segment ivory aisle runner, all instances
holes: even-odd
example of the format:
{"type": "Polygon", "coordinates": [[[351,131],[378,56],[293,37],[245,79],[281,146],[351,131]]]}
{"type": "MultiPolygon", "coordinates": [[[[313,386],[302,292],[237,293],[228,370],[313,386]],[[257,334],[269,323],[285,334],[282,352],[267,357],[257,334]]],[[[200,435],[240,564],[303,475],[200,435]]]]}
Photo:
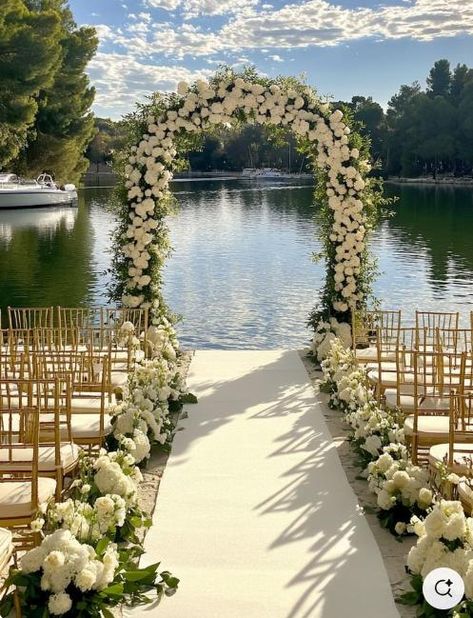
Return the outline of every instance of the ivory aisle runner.
{"type": "Polygon", "coordinates": [[[380,553],[367,523],[357,509],[357,500],[347,480],[323,417],[323,408],[317,401],[300,358],[296,351],[198,351],[192,362],[188,381],[190,390],[198,396],[199,404],[189,407],[189,417],[181,422],[160,489],[154,521],[145,542],[147,564],[158,561],[182,580],[177,594],[153,609],[139,608],[128,614],[135,617],[142,613],[165,618],[340,618],[344,616],[371,618],[398,616],[380,553]]]}

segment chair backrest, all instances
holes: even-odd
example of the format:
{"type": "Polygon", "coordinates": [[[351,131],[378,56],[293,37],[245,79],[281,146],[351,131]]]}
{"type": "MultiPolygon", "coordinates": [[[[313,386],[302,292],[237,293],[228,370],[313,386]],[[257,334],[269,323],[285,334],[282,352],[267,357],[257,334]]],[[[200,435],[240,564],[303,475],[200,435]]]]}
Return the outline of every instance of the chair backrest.
{"type": "MultiPolygon", "coordinates": [[[[443,399],[448,396],[452,390],[463,389],[465,365],[465,355],[461,353],[443,352],[435,351],[420,351],[416,350],[413,354],[414,361],[413,368],[414,395],[419,402],[421,397],[428,397],[432,402],[432,413],[435,414],[438,409],[438,403],[437,399],[443,399]]],[[[429,410],[424,401],[422,407],[422,414],[428,414],[429,410]]]]}
{"type": "Polygon", "coordinates": [[[82,342],[81,333],[81,329],[77,327],[65,327],[43,328],[36,328],[33,332],[33,350],[38,352],[45,351],[53,352],[70,351],[79,351],[82,342]]]}
{"type": "Polygon", "coordinates": [[[31,369],[31,357],[29,353],[16,353],[2,352],[0,355],[0,379],[13,379],[29,378],[33,376],[33,373],[31,369]]]}
{"type": "Polygon", "coordinates": [[[400,330],[401,321],[401,311],[381,310],[365,310],[367,311],[352,310],[352,337],[354,349],[371,346],[376,344],[377,336],[377,329],[380,328],[390,331],[400,330]]]}
{"type": "Polygon", "coordinates": [[[98,328],[102,326],[103,317],[101,307],[81,307],[75,308],[58,306],[57,311],[58,327],[65,329],[98,328]]]}
{"type": "Polygon", "coordinates": [[[431,338],[433,342],[436,334],[436,329],[448,329],[446,330],[458,329],[459,323],[459,312],[432,312],[416,311],[416,328],[425,332],[427,337],[431,338]]]}
{"type": "Polygon", "coordinates": [[[448,328],[437,328],[436,333],[437,347],[438,351],[453,352],[464,352],[471,353],[472,349],[472,332],[470,328],[456,328],[452,329],[448,328]]]}
{"type": "Polygon", "coordinates": [[[60,458],[59,447],[60,440],[72,442],[71,423],[71,409],[72,389],[71,378],[69,374],[55,375],[51,373],[42,378],[37,376],[38,370],[31,371],[31,376],[15,378],[0,378],[0,408],[9,408],[13,410],[21,409],[24,407],[40,409],[40,427],[41,441],[56,445],[56,458],[60,458]]]}
{"type": "Polygon", "coordinates": [[[53,327],[54,307],[13,308],[8,306],[9,327],[15,329],[49,328],[53,327]]]}

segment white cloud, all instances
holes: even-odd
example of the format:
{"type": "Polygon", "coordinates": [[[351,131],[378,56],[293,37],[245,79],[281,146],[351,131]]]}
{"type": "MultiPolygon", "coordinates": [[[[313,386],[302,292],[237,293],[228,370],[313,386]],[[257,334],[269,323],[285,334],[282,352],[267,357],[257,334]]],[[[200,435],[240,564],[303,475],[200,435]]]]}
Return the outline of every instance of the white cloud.
{"type": "Polygon", "coordinates": [[[155,8],[159,8],[170,11],[174,10],[181,4],[181,0],[143,0],[143,4],[148,7],[155,8]]]}
{"type": "Polygon", "coordinates": [[[98,115],[108,116],[115,118],[132,110],[136,101],[142,101],[146,95],[158,90],[163,91],[174,91],[180,80],[191,82],[197,79],[204,79],[214,72],[210,69],[193,71],[181,66],[165,66],[157,64],[145,64],[123,54],[98,52],[88,67],[88,72],[97,92],[94,106],[98,115]]]}
{"type": "MultiPolygon", "coordinates": [[[[237,10],[241,12],[230,17],[220,30],[209,31],[187,22],[180,24],[158,22],[151,24],[149,28],[133,28],[128,32],[116,32],[115,42],[132,55],[141,57],[159,53],[178,58],[182,58],[188,55],[195,57],[227,52],[237,54],[247,50],[302,48],[313,46],[335,46],[366,38],[380,40],[409,38],[426,42],[438,37],[452,37],[458,34],[473,34],[473,2],[462,0],[412,0],[407,5],[401,0],[399,5],[370,8],[347,8],[322,0],[310,0],[300,3],[287,4],[280,9],[259,11],[255,0],[149,0],[145,0],[149,5],[173,8],[180,7],[184,17],[200,14],[222,14],[237,10]]],[[[110,33],[106,31],[106,37],[111,40],[110,33]]]]}
{"type": "Polygon", "coordinates": [[[284,62],[284,59],[279,55],[276,54],[268,56],[268,60],[269,59],[275,62],[284,62]]]}
{"type": "Polygon", "coordinates": [[[261,46],[272,48],[306,47],[315,45],[332,46],[359,39],[373,37],[384,39],[412,38],[418,40],[431,40],[438,37],[451,37],[460,33],[473,34],[473,3],[462,0],[414,0],[408,6],[404,4],[372,8],[358,8],[352,9],[329,3],[325,0],[310,0],[299,4],[289,4],[278,10],[260,14],[256,12],[243,18],[237,17],[223,27],[219,34],[221,42],[230,47],[237,45],[241,49],[256,48],[261,46]]]}
{"type": "Polygon", "coordinates": [[[239,0],[239,3],[234,0],[143,0],[145,6],[164,9],[164,10],[173,11],[179,8],[186,19],[188,19],[202,15],[224,15],[230,13],[238,14],[245,13],[253,8],[257,5],[259,0],[239,0]]]}
{"type": "Polygon", "coordinates": [[[184,15],[187,19],[201,15],[223,15],[231,13],[242,15],[250,14],[252,10],[258,4],[258,0],[241,0],[237,1],[233,0],[182,0],[182,6],[184,15]]]}

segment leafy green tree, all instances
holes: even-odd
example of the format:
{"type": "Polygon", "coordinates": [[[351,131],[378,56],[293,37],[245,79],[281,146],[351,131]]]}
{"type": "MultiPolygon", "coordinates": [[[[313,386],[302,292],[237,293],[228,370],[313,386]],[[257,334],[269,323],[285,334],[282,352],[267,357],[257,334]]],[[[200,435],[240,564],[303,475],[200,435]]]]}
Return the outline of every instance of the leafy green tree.
{"type": "Polygon", "coordinates": [[[38,108],[33,129],[29,131],[28,147],[24,161],[24,167],[28,174],[35,175],[45,169],[53,171],[59,181],[77,182],[88,166],[88,162],[84,155],[87,147],[94,134],[94,121],[90,109],[96,92],[89,84],[89,80],[85,72],[86,66],[96,52],[98,42],[95,29],[87,27],[77,27],[65,0],[33,0],[30,5],[38,12],[53,10],[60,17],[61,27],[61,61],[52,83],[40,91],[38,98],[38,108]]]}
{"type": "Polygon", "coordinates": [[[449,61],[445,59],[441,59],[436,62],[431,70],[427,79],[428,90],[428,94],[433,97],[440,96],[448,96],[450,92],[451,80],[452,78],[449,61]]]}
{"type": "Polygon", "coordinates": [[[95,134],[88,146],[85,156],[91,163],[95,164],[108,163],[112,162],[114,153],[123,148],[127,141],[127,129],[123,121],[112,121],[114,120],[94,117],[94,128],[95,134]]]}
{"type": "Polygon", "coordinates": [[[385,173],[397,175],[401,173],[409,173],[414,170],[415,166],[414,157],[407,147],[405,140],[406,132],[409,128],[411,124],[410,115],[411,105],[416,96],[421,93],[421,88],[419,82],[415,82],[411,85],[402,85],[398,93],[392,97],[388,103],[388,107],[386,115],[386,121],[387,129],[386,134],[385,157],[385,173]]]}
{"type": "Polygon", "coordinates": [[[457,64],[453,72],[452,77],[450,89],[450,96],[453,104],[458,105],[462,96],[463,91],[468,81],[472,76],[473,72],[464,64],[457,64]]]}
{"type": "Polygon", "coordinates": [[[445,171],[455,154],[455,131],[456,115],[454,107],[446,97],[439,96],[432,98],[425,94],[420,94],[413,100],[412,117],[412,125],[409,131],[411,138],[409,144],[412,152],[424,162],[424,170],[431,172],[435,178],[439,171],[445,171]]]}
{"type": "Polygon", "coordinates": [[[49,87],[61,60],[60,33],[60,20],[56,11],[45,7],[42,11],[31,10],[23,0],[2,0],[0,14],[0,169],[10,165],[26,143],[28,127],[33,123],[38,109],[37,96],[40,90],[49,87]]]}

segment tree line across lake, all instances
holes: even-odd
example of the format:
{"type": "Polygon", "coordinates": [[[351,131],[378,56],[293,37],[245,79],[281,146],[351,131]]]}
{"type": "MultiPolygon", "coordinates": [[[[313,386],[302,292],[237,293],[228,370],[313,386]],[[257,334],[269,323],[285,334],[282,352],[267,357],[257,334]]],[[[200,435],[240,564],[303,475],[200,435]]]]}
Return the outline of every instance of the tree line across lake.
{"type": "MultiPolygon", "coordinates": [[[[449,174],[457,176],[471,175],[473,168],[473,70],[461,63],[452,69],[447,59],[436,61],[430,72],[424,89],[418,82],[403,86],[389,101],[386,111],[370,97],[354,96],[351,101],[334,101],[333,106],[342,108],[359,123],[361,132],[370,137],[378,172],[385,176],[398,176],[415,177],[425,175],[449,174]]],[[[188,153],[189,169],[196,171],[223,170],[240,170],[245,167],[274,167],[294,172],[307,171],[311,165],[297,150],[297,144],[291,132],[269,141],[265,128],[258,125],[247,125],[235,130],[223,130],[205,137],[200,150],[188,153]]],[[[120,149],[126,141],[128,119],[118,122],[105,119],[96,119],[97,133],[88,150],[90,160],[98,164],[111,158],[113,151],[120,149]]]]}

